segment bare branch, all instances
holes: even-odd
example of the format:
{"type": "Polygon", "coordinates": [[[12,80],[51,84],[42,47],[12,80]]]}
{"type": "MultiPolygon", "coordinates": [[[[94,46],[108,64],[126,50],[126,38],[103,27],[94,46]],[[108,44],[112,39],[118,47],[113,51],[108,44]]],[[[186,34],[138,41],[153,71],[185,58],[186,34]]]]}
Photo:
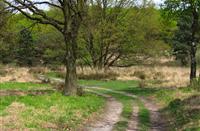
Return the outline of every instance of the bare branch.
{"type": "Polygon", "coordinates": [[[30,19],[38,22],[42,24],[47,24],[51,25],[57,29],[61,32],[63,32],[62,26],[65,24],[61,21],[59,21],[46,15],[45,12],[39,9],[34,4],[34,3],[28,0],[20,1],[22,0],[14,0],[16,3],[15,4],[6,0],[2,0],[9,6],[6,8],[10,9],[10,8],[18,11],[24,15],[26,17],[30,19]],[[32,15],[26,11],[24,10],[27,9],[32,13],[32,15]]]}

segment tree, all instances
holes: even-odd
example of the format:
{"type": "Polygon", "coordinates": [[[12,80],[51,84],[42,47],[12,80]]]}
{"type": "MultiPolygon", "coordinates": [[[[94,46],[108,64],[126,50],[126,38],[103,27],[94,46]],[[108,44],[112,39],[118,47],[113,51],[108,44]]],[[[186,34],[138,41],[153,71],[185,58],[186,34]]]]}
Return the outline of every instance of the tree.
{"type": "Polygon", "coordinates": [[[19,41],[17,47],[17,55],[18,63],[22,65],[27,65],[32,66],[33,62],[34,50],[34,45],[32,36],[31,32],[28,28],[24,28],[24,29],[20,31],[19,36],[19,41]]]}
{"type": "Polygon", "coordinates": [[[6,8],[9,10],[16,10],[25,16],[29,19],[41,24],[45,24],[53,26],[56,29],[62,34],[64,39],[65,45],[65,56],[66,74],[65,83],[64,94],[67,95],[76,95],[77,93],[77,85],[76,66],[77,44],[77,40],[76,42],[78,32],[82,19],[83,16],[85,12],[86,2],[85,0],[76,0],[72,1],[68,0],[53,0],[49,1],[45,0],[33,0],[35,1],[27,0],[3,0],[7,6],[6,8]],[[57,18],[53,15],[47,13],[45,9],[41,9],[45,7],[46,6],[52,7],[56,9],[60,15],[59,19],[57,18]]]}
{"type": "Polygon", "coordinates": [[[124,34],[122,27],[124,19],[128,11],[133,4],[133,0],[121,0],[117,1],[113,0],[109,1],[110,0],[100,0],[94,1],[92,0],[90,3],[91,6],[89,7],[87,16],[81,29],[80,38],[84,44],[83,48],[85,48],[86,52],[85,57],[81,58],[88,63],[93,67],[101,69],[105,67],[109,67],[113,65],[115,61],[116,61],[122,56],[123,52],[123,45],[127,43],[126,42],[124,38],[124,34]]]}
{"type": "Polygon", "coordinates": [[[128,42],[126,43],[128,43],[124,51],[125,52],[118,63],[118,65],[122,65],[127,66],[137,64],[146,64],[148,59],[149,59],[162,56],[167,54],[167,53],[170,48],[169,44],[163,39],[164,28],[161,18],[160,14],[160,10],[155,8],[155,6],[150,0],[149,2],[145,1],[143,3],[131,9],[128,14],[125,21],[123,22],[125,29],[124,27],[125,33],[124,37],[128,42]]]}
{"type": "Polygon", "coordinates": [[[13,43],[14,45],[13,41],[14,41],[16,37],[12,37],[14,36],[9,27],[10,24],[8,19],[10,15],[11,14],[7,11],[2,9],[6,8],[5,7],[5,4],[0,0],[0,10],[3,10],[1,11],[0,12],[0,53],[1,51],[0,56],[0,62],[4,63],[8,63],[13,60],[13,56],[12,53],[13,55],[12,49],[14,48],[13,43]]]}
{"type": "MultiPolygon", "coordinates": [[[[192,79],[196,78],[196,66],[197,68],[196,56],[197,46],[199,42],[200,37],[198,32],[200,31],[200,1],[198,0],[180,0],[176,1],[172,0],[166,0],[163,6],[165,16],[173,18],[177,20],[178,22],[178,31],[175,35],[180,37],[176,37],[176,39],[179,43],[180,46],[180,44],[184,45],[188,45],[190,49],[186,48],[189,52],[190,56],[190,70],[191,68],[190,75],[190,79],[192,82],[192,79]],[[181,38],[180,36],[181,34],[181,38]]],[[[181,49],[184,50],[184,48],[181,49]]]]}

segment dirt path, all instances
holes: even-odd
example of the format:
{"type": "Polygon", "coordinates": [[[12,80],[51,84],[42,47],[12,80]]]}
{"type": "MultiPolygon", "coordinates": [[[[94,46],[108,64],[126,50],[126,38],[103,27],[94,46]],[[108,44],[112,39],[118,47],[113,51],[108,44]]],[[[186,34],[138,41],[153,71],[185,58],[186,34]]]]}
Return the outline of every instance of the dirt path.
{"type": "Polygon", "coordinates": [[[126,131],[138,131],[139,130],[138,127],[138,118],[139,108],[137,105],[136,106],[134,102],[133,109],[133,110],[132,114],[131,119],[128,124],[128,127],[126,131]]]}
{"type": "Polygon", "coordinates": [[[94,91],[89,91],[92,92],[96,94],[101,95],[107,98],[108,99],[104,113],[93,123],[90,124],[85,127],[84,131],[112,131],[114,125],[119,121],[121,112],[122,112],[122,108],[123,108],[122,104],[114,99],[114,98],[104,94],[99,93],[94,91]]]}
{"type": "Polygon", "coordinates": [[[150,111],[150,118],[151,126],[150,130],[153,131],[164,131],[168,130],[166,129],[166,125],[164,121],[163,120],[165,119],[162,119],[159,111],[160,108],[154,103],[150,100],[143,98],[141,98],[141,100],[144,104],[146,108],[150,111]]]}
{"type": "MultiPolygon", "coordinates": [[[[150,111],[150,123],[151,121],[150,130],[153,131],[165,131],[167,126],[166,125],[166,124],[161,117],[160,112],[159,114],[159,109],[160,109],[157,105],[150,100],[138,97],[134,95],[127,93],[119,91],[115,91],[110,89],[107,89],[99,87],[86,87],[89,88],[94,88],[96,89],[109,91],[115,93],[117,93],[127,96],[140,99],[144,104],[146,108],[150,111]]],[[[129,126],[127,130],[128,131],[134,131],[138,130],[138,113],[139,111],[138,107],[134,107],[133,110],[133,115],[130,121],[129,122],[129,126]]]]}

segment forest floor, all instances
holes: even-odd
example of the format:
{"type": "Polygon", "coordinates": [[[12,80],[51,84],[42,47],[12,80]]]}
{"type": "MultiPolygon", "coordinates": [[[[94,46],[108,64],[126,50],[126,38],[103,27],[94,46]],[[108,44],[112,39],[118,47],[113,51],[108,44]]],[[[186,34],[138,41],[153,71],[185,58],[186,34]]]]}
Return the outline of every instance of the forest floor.
{"type": "Polygon", "coordinates": [[[46,73],[45,75],[51,78],[43,84],[37,81],[39,81],[35,75],[42,74],[36,70],[32,70],[34,79],[25,79],[19,76],[19,80],[26,80],[17,82],[17,78],[14,80],[2,81],[0,84],[0,101],[1,99],[0,108],[0,128],[3,130],[70,130],[74,131],[78,130],[89,131],[143,131],[151,130],[152,131],[183,130],[189,130],[200,131],[200,93],[195,90],[188,88],[168,88],[150,87],[146,86],[140,87],[141,82],[137,80],[79,80],[79,84],[84,87],[85,94],[81,97],[66,97],[56,90],[55,89],[56,84],[50,84],[49,80],[55,80],[53,81],[63,82],[62,75],[51,71],[46,73]]]}

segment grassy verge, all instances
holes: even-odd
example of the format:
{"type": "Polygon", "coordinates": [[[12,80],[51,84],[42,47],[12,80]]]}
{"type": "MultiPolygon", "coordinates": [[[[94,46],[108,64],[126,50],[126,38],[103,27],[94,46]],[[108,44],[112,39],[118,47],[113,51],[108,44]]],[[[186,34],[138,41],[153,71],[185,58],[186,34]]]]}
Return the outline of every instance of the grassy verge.
{"type": "Polygon", "coordinates": [[[15,129],[22,130],[28,129],[32,130],[76,130],[79,124],[83,123],[87,119],[95,112],[99,111],[106,101],[102,98],[94,95],[88,94],[83,95],[85,96],[79,97],[66,97],[59,93],[53,93],[53,94],[38,96],[30,96],[32,95],[24,96],[12,96],[0,97],[0,110],[1,114],[0,115],[3,121],[2,122],[3,127],[1,127],[2,129],[9,130],[15,129]]]}
{"type": "Polygon", "coordinates": [[[0,83],[0,90],[17,90],[15,89],[20,90],[25,90],[40,89],[48,89],[52,87],[48,84],[41,84],[35,83],[25,82],[27,83],[19,82],[3,82],[5,83],[0,83]]]}
{"type": "Polygon", "coordinates": [[[163,115],[163,117],[168,118],[170,121],[170,125],[171,129],[191,131],[200,131],[200,107],[199,109],[200,101],[200,95],[194,95],[192,96],[191,96],[181,100],[181,99],[178,98],[171,101],[170,102],[166,107],[162,109],[163,115]]]}

